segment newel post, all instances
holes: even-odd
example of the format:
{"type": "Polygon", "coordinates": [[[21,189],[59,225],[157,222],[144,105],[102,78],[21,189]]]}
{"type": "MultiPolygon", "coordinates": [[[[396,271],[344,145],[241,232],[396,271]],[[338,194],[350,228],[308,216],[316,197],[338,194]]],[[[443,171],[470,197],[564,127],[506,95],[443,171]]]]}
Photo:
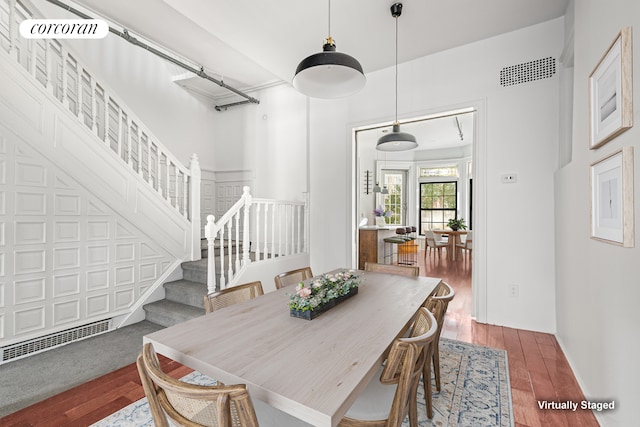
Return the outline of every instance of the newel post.
{"type": "Polygon", "coordinates": [[[205,237],[207,238],[208,246],[207,283],[208,294],[212,293],[216,291],[215,259],[215,238],[218,231],[215,222],[215,217],[212,215],[207,215],[207,223],[205,227],[205,237]]]}
{"type": "Polygon", "coordinates": [[[242,196],[245,200],[244,208],[243,227],[243,251],[242,262],[243,266],[247,265],[251,262],[249,254],[251,241],[250,234],[250,209],[252,202],[252,197],[250,193],[250,189],[248,186],[244,186],[243,189],[243,196],[242,196]]]}
{"type": "Polygon", "coordinates": [[[190,160],[190,198],[189,196],[190,208],[189,206],[191,221],[191,238],[192,242],[191,247],[191,260],[201,260],[201,239],[202,235],[201,212],[201,171],[198,158],[196,154],[193,154],[190,160]]]}

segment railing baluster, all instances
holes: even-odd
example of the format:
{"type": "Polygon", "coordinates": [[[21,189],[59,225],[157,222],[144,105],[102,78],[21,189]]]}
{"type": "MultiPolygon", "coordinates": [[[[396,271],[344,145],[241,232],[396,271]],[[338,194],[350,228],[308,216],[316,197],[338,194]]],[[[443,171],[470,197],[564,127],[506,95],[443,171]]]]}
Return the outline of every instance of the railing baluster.
{"type": "Polygon", "coordinates": [[[277,215],[275,214],[276,210],[276,206],[277,205],[273,204],[271,223],[271,256],[274,257],[276,253],[276,246],[275,248],[276,242],[275,234],[276,226],[276,219],[277,215]]]}
{"type": "Polygon", "coordinates": [[[240,211],[238,211],[235,216],[235,229],[236,233],[235,242],[236,247],[235,252],[235,266],[237,272],[239,270],[241,265],[240,260],[240,225],[240,211]]]}
{"type": "Polygon", "coordinates": [[[251,262],[249,254],[250,248],[250,208],[252,204],[252,198],[249,192],[249,187],[245,186],[243,189],[243,197],[245,201],[244,212],[243,235],[243,265],[247,265],[251,262]]]}
{"type": "Polygon", "coordinates": [[[224,289],[226,283],[224,274],[225,272],[224,263],[225,265],[224,241],[225,237],[224,233],[225,229],[224,224],[221,224],[219,231],[219,252],[220,274],[220,290],[224,289]]]}
{"type": "Polygon", "coordinates": [[[282,234],[283,228],[284,226],[282,222],[282,209],[283,205],[279,205],[278,208],[279,219],[278,224],[278,253],[279,257],[284,255],[282,248],[283,237],[282,234]]]}
{"type": "Polygon", "coordinates": [[[296,212],[297,212],[296,216],[298,227],[298,236],[297,253],[301,253],[302,251],[302,226],[301,213],[302,209],[301,206],[297,206],[296,212]]]}
{"type": "Polygon", "coordinates": [[[257,203],[255,212],[256,212],[255,216],[256,220],[255,219],[256,229],[256,242],[255,261],[260,261],[260,241],[259,243],[260,237],[260,217],[262,204],[261,203],[257,203]]]}
{"type": "Polygon", "coordinates": [[[207,215],[207,223],[205,227],[205,236],[207,239],[208,254],[207,265],[207,289],[209,294],[216,291],[215,259],[215,235],[216,231],[215,218],[213,215],[207,215]]]}
{"type": "MultiPolygon", "coordinates": [[[[271,207],[269,203],[265,203],[264,228],[264,251],[265,257],[266,259],[266,255],[268,252],[268,215],[271,207]]],[[[270,255],[269,253],[269,258],[273,258],[273,253],[271,253],[270,255]]],[[[273,216],[273,211],[272,214],[273,216]]]]}
{"type": "Polygon", "coordinates": [[[295,207],[293,205],[289,205],[288,207],[289,215],[288,215],[290,222],[290,239],[289,254],[295,254],[295,218],[294,211],[295,207]]]}
{"type": "Polygon", "coordinates": [[[234,276],[233,265],[233,243],[232,239],[233,235],[232,231],[233,221],[229,220],[227,224],[228,232],[228,281],[231,282],[234,276]]]}

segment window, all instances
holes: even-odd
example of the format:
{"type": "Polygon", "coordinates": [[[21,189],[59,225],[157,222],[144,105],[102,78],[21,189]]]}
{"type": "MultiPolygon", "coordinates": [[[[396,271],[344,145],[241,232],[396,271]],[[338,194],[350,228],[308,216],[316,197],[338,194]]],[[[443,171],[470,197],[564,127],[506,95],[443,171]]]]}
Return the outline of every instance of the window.
{"type": "Polygon", "coordinates": [[[445,177],[459,177],[458,166],[446,166],[444,167],[433,167],[429,168],[425,167],[421,167],[419,170],[419,178],[445,177]]]}
{"type": "Polygon", "coordinates": [[[420,234],[424,235],[425,230],[438,229],[444,229],[449,219],[455,219],[457,210],[457,181],[448,181],[446,182],[432,182],[420,184],[420,234]]]}
{"type": "Polygon", "coordinates": [[[383,204],[385,211],[388,210],[392,213],[390,217],[386,218],[386,224],[401,225],[405,223],[405,208],[404,191],[406,171],[386,170],[382,170],[383,179],[383,183],[389,191],[388,194],[384,195],[383,204]]]}

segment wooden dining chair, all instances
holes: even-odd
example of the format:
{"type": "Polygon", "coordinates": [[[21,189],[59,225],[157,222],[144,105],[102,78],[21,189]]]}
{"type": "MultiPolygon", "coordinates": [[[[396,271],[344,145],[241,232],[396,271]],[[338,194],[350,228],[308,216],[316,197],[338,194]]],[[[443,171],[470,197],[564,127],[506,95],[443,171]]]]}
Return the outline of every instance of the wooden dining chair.
{"type": "Polygon", "coordinates": [[[464,241],[460,242],[456,244],[456,250],[461,252],[458,253],[462,253],[464,251],[465,251],[469,254],[469,258],[471,256],[472,248],[472,232],[470,229],[466,234],[464,241]]]}
{"type": "Polygon", "coordinates": [[[382,264],[367,262],[365,262],[364,271],[377,272],[391,274],[395,274],[407,276],[419,276],[419,266],[406,266],[387,264],[382,264]]]}
{"type": "Polygon", "coordinates": [[[312,271],[310,267],[304,267],[298,269],[289,271],[278,275],[274,277],[276,289],[279,289],[288,286],[292,284],[297,284],[300,282],[313,277],[312,271]]]}
{"type": "Polygon", "coordinates": [[[426,259],[428,252],[435,250],[438,252],[438,256],[441,256],[441,252],[442,248],[446,248],[448,245],[447,241],[442,240],[441,236],[437,236],[432,230],[426,230],[425,232],[426,244],[424,256],[426,259]]]}
{"type": "Polygon", "coordinates": [[[371,380],[365,389],[356,400],[339,424],[343,427],[400,427],[408,413],[411,427],[417,427],[417,390],[425,362],[430,358],[437,332],[437,323],[433,315],[423,306],[418,312],[414,321],[410,337],[396,339],[393,343],[386,362],[381,368],[380,380],[371,380]]]}
{"type": "MultiPolygon", "coordinates": [[[[455,297],[455,291],[450,285],[443,281],[441,281],[436,287],[433,293],[429,296],[425,302],[424,307],[428,309],[433,313],[438,325],[437,338],[435,344],[432,358],[434,369],[434,373],[436,384],[436,388],[439,392],[441,389],[440,369],[439,360],[439,343],[449,302],[455,297]]],[[[426,384],[428,378],[430,383],[430,375],[429,377],[424,377],[423,380],[426,384]]]]}
{"type": "Polygon", "coordinates": [[[231,287],[211,294],[205,295],[204,300],[205,313],[208,314],[216,310],[244,301],[252,299],[264,294],[263,288],[260,281],[257,281],[231,287]]]}
{"type": "Polygon", "coordinates": [[[199,427],[215,426],[234,427],[258,427],[258,421],[251,398],[244,384],[234,385],[227,385],[205,386],[186,383],[171,377],[162,371],[156,354],[151,343],[146,343],[143,348],[143,352],[137,358],[137,366],[145,394],[147,398],[155,426],[160,427],[170,427],[167,417],[180,426],[199,427]]]}

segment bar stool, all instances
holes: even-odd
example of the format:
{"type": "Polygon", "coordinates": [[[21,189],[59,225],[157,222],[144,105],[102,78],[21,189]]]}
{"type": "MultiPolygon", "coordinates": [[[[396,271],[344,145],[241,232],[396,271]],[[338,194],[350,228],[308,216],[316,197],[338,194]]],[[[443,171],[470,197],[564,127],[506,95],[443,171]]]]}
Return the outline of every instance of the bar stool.
{"type": "MultiPolygon", "coordinates": [[[[392,264],[394,251],[393,245],[398,245],[398,248],[407,242],[405,235],[405,227],[398,227],[395,231],[396,235],[384,238],[383,241],[385,242],[384,247],[384,263],[392,264]],[[391,258],[389,262],[387,262],[387,258],[391,258]]],[[[395,251],[398,255],[398,263],[400,263],[401,252],[399,249],[395,251]]]]}
{"type": "Polygon", "coordinates": [[[399,253],[398,264],[411,265],[415,264],[417,260],[418,245],[415,242],[416,236],[415,234],[418,229],[414,226],[407,226],[404,230],[403,238],[405,239],[405,243],[398,247],[399,253]]]}

